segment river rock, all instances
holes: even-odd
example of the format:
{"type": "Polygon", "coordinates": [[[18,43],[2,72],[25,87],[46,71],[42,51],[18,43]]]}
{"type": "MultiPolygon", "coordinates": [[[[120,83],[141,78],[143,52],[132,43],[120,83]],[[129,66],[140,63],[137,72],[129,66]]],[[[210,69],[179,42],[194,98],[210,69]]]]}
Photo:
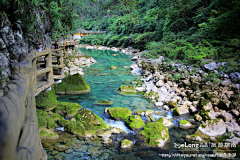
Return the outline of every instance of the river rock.
{"type": "Polygon", "coordinates": [[[226,133],[226,125],[222,119],[216,119],[214,120],[207,120],[201,124],[198,128],[199,131],[204,134],[211,137],[221,136],[226,133]]]}
{"type": "Polygon", "coordinates": [[[157,122],[159,122],[163,124],[164,126],[169,127],[173,127],[174,126],[173,122],[172,122],[165,117],[162,117],[158,119],[157,122]]]}
{"type": "Polygon", "coordinates": [[[183,120],[179,121],[179,128],[184,129],[188,129],[192,127],[192,124],[186,120],[183,120]]]}
{"type": "Polygon", "coordinates": [[[144,127],[145,125],[143,121],[139,115],[131,115],[127,117],[125,121],[127,123],[130,128],[135,129],[139,129],[144,127]]]}
{"type": "Polygon", "coordinates": [[[211,62],[211,63],[204,65],[204,67],[206,70],[210,70],[211,71],[217,69],[217,65],[216,62],[211,62]]]}
{"type": "Polygon", "coordinates": [[[111,118],[118,120],[124,120],[133,113],[132,112],[132,111],[127,108],[121,107],[116,107],[112,108],[107,108],[107,112],[108,112],[111,118]]]}
{"type": "Polygon", "coordinates": [[[132,69],[131,73],[135,75],[142,75],[142,68],[139,68],[137,64],[134,64],[130,66],[132,69]]]}
{"type": "Polygon", "coordinates": [[[202,121],[202,117],[198,114],[195,114],[194,117],[195,120],[199,122],[202,121]]]}
{"type": "Polygon", "coordinates": [[[194,135],[186,135],[186,140],[191,142],[192,143],[196,143],[196,140],[198,142],[202,142],[203,141],[201,137],[197,135],[193,134],[194,135]]]}
{"type": "Polygon", "coordinates": [[[56,150],[60,152],[62,152],[68,149],[68,147],[64,145],[59,145],[55,147],[55,151],[56,150]]]}
{"type": "Polygon", "coordinates": [[[133,146],[133,142],[127,139],[125,139],[121,141],[121,148],[124,149],[131,149],[133,146]]]}
{"type": "Polygon", "coordinates": [[[78,94],[83,93],[90,92],[90,88],[89,84],[85,81],[81,75],[77,73],[77,74],[72,75],[62,80],[62,83],[56,84],[54,87],[56,94],[78,94]]]}
{"type": "Polygon", "coordinates": [[[173,114],[176,115],[181,115],[189,113],[189,110],[187,106],[185,105],[181,105],[173,109],[173,114]]]}
{"type": "Polygon", "coordinates": [[[238,72],[234,72],[236,73],[231,73],[230,75],[232,82],[237,83],[239,83],[240,81],[240,73],[238,72]]]}
{"type": "Polygon", "coordinates": [[[147,117],[151,117],[153,115],[154,111],[152,110],[146,110],[145,113],[146,118],[147,117]]]}
{"type": "Polygon", "coordinates": [[[98,101],[94,104],[101,105],[106,105],[110,106],[114,103],[112,101],[104,100],[100,100],[98,101]]]}
{"type": "Polygon", "coordinates": [[[146,139],[147,145],[153,147],[157,147],[162,148],[169,139],[169,137],[168,128],[163,125],[163,124],[159,122],[154,122],[156,123],[147,123],[144,129],[141,133],[146,139]]]}
{"type": "Polygon", "coordinates": [[[159,80],[156,84],[157,87],[160,87],[164,85],[165,84],[163,80],[159,80]]]}

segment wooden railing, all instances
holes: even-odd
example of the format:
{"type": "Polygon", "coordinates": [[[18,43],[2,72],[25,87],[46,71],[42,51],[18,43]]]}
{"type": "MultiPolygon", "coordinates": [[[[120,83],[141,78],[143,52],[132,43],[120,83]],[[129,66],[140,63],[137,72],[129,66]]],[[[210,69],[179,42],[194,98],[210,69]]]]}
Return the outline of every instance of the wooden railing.
{"type": "MultiPolygon", "coordinates": [[[[52,50],[50,48],[46,48],[46,50],[40,51],[33,50],[29,55],[24,56],[24,61],[20,63],[29,62],[30,62],[36,74],[32,75],[35,82],[35,88],[34,90],[36,95],[40,93],[42,91],[48,88],[55,83],[53,78],[58,79],[64,78],[64,65],[63,61],[65,56],[66,50],[65,52],[65,47],[61,48],[52,50]]],[[[12,66],[16,68],[18,67],[18,64],[13,64],[12,66]]]]}

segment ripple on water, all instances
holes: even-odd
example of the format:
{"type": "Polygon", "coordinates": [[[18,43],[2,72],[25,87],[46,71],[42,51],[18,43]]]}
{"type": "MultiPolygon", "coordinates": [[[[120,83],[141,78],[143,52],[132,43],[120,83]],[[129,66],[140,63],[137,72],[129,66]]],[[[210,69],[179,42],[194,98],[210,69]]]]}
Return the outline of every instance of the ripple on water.
{"type": "Polygon", "coordinates": [[[127,133],[129,133],[127,134],[131,133],[135,135],[135,132],[129,129],[124,123],[124,121],[116,121],[111,119],[105,118],[104,120],[107,125],[108,123],[111,127],[115,127],[123,130],[127,133]]]}

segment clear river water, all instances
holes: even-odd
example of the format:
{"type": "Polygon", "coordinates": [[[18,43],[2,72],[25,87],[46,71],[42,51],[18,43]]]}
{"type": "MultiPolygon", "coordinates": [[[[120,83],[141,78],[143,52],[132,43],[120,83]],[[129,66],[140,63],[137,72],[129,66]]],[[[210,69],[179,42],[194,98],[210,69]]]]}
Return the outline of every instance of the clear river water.
{"type": "MultiPolygon", "coordinates": [[[[171,112],[165,111],[160,107],[156,107],[146,99],[142,98],[140,94],[128,95],[121,95],[117,89],[122,85],[132,85],[131,82],[135,79],[139,79],[142,77],[138,76],[132,75],[129,66],[134,63],[131,60],[131,56],[121,53],[108,50],[107,51],[95,50],[90,50],[83,48],[77,48],[82,54],[91,56],[98,62],[88,67],[84,67],[84,78],[91,87],[91,92],[86,94],[74,95],[62,95],[57,98],[61,102],[71,102],[78,103],[84,107],[82,108],[88,108],[103,119],[109,126],[120,128],[126,131],[129,134],[122,136],[116,136],[113,140],[113,145],[104,145],[100,143],[88,140],[81,140],[65,132],[60,133],[60,137],[65,135],[67,140],[60,141],[56,144],[73,144],[82,146],[77,149],[68,149],[68,153],[64,152],[58,152],[58,154],[53,154],[49,148],[43,148],[47,151],[48,159],[120,159],[125,160],[156,159],[198,159],[196,158],[184,158],[176,154],[185,152],[183,151],[179,152],[174,146],[175,143],[184,144],[186,135],[193,134],[196,130],[196,128],[186,130],[182,130],[177,127],[174,127],[169,130],[170,138],[171,140],[167,143],[163,149],[151,148],[147,148],[140,145],[139,144],[137,139],[135,139],[136,133],[125,126],[124,122],[111,120],[108,115],[103,112],[106,107],[126,107],[133,111],[140,110],[163,110],[163,115],[153,115],[156,120],[161,117],[165,117],[172,120],[175,126],[178,126],[178,120],[190,118],[185,116],[173,117],[171,112]],[[121,150],[119,140],[126,138],[131,140],[135,143],[132,150],[126,153],[121,150]],[[115,103],[111,106],[103,106],[95,105],[95,102],[101,100],[109,100],[115,103]],[[110,67],[112,65],[118,68],[111,71],[110,67]],[[113,54],[119,54],[114,56],[113,54]]],[[[194,151],[201,153],[207,153],[208,148],[201,148],[204,152],[197,150],[194,151]]],[[[146,116],[141,118],[146,122],[146,116]]]]}

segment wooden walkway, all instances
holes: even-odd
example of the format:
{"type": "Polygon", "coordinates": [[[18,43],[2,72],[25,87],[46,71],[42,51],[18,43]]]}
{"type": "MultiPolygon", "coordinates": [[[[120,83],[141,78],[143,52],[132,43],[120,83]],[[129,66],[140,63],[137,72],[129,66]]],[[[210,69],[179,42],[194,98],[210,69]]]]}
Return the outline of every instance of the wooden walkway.
{"type": "MultiPolygon", "coordinates": [[[[58,42],[59,49],[54,49],[46,48],[46,49],[42,51],[38,51],[34,50],[32,51],[28,54],[24,56],[24,61],[30,62],[32,63],[32,67],[35,71],[33,72],[36,73],[32,78],[34,78],[35,82],[35,90],[34,88],[35,95],[39,94],[39,93],[53,85],[55,83],[54,79],[61,79],[65,77],[64,72],[64,67],[65,67],[63,62],[65,57],[66,51],[68,48],[72,48],[73,50],[74,46],[79,42],[75,41],[68,41],[64,42],[58,42]]],[[[19,66],[19,64],[14,64],[11,66],[19,68],[23,67],[24,69],[24,66],[19,66]]],[[[0,97],[4,96],[3,95],[3,90],[0,90],[0,97]]]]}
{"type": "Polygon", "coordinates": [[[61,79],[65,77],[64,72],[64,66],[63,61],[65,57],[66,51],[69,48],[73,49],[76,44],[77,46],[78,42],[79,41],[65,41],[61,42],[58,42],[59,49],[54,49],[52,50],[48,48],[45,50],[36,53],[36,58],[35,56],[36,62],[36,84],[35,93],[36,95],[48,88],[55,83],[54,79],[61,79]]]}

